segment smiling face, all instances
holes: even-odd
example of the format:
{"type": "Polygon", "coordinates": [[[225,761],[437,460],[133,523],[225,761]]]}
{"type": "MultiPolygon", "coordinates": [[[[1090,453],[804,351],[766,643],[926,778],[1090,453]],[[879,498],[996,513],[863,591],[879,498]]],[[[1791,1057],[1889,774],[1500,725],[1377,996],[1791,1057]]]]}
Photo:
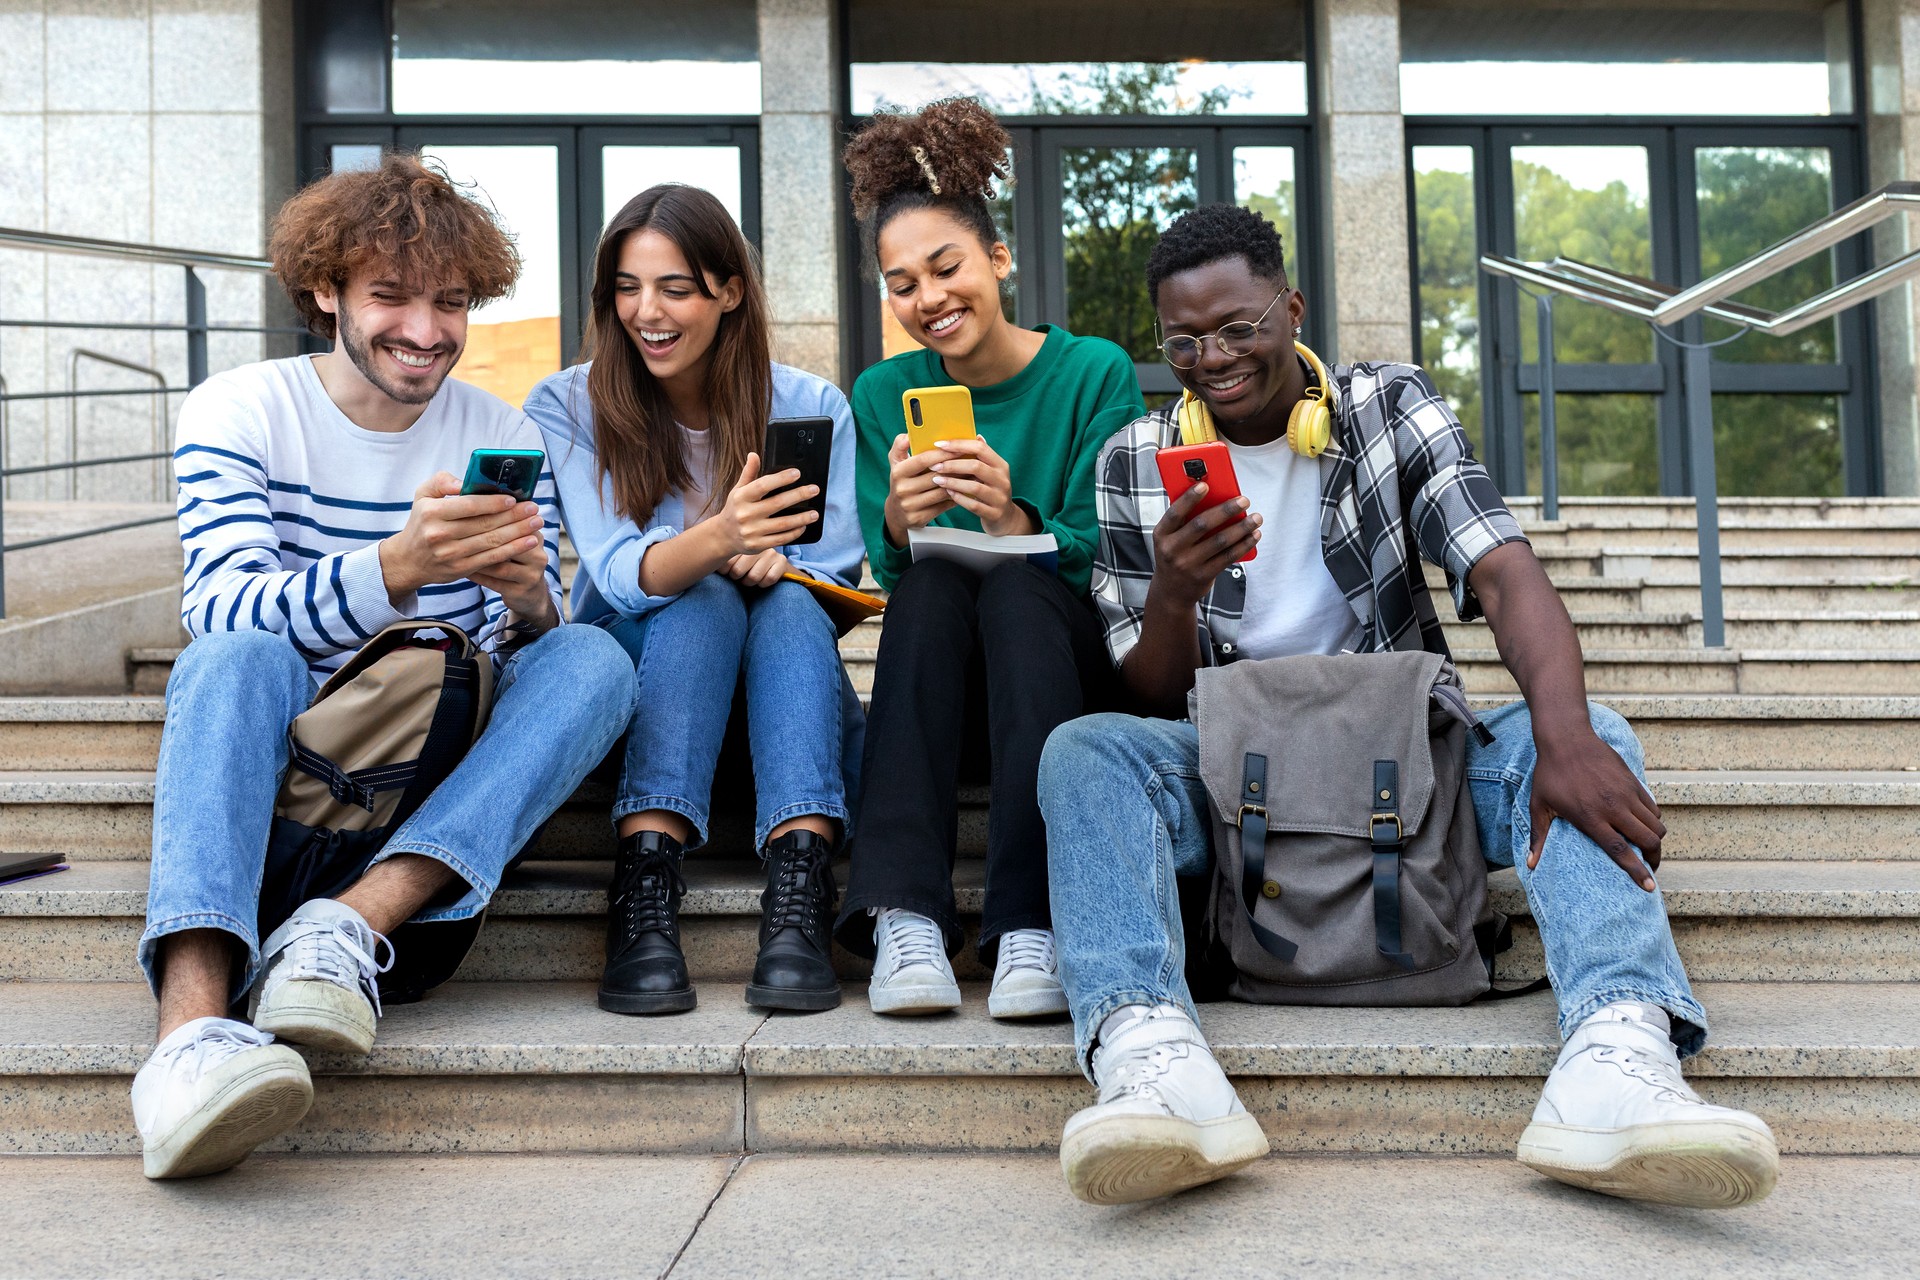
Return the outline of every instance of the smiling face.
{"type": "Polygon", "coordinates": [[[1234,356],[1221,352],[1217,339],[1208,338],[1195,368],[1173,370],[1179,382],[1203,401],[1220,427],[1241,429],[1235,435],[1274,437],[1274,432],[1284,432],[1287,416],[1306,388],[1291,337],[1305,315],[1303,295],[1287,287],[1284,278],[1270,279],[1255,275],[1245,257],[1235,255],[1170,275],[1159,284],[1156,305],[1163,337],[1208,335],[1228,323],[1264,320],[1247,354],[1234,356]],[[1268,311],[1277,293],[1284,292],[1279,305],[1268,311]]]}
{"type": "Polygon", "coordinates": [[[1005,321],[999,289],[1012,270],[1012,256],[1004,243],[983,244],[978,234],[961,221],[940,209],[913,209],[892,217],[878,233],[877,253],[891,311],[909,336],[947,361],[964,361],[1005,321]]]}
{"type": "Polygon", "coordinates": [[[377,267],[356,272],[339,292],[315,290],[315,305],[336,319],[337,348],[345,351],[355,369],[372,387],[400,404],[422,405],[431,400],[461,356],[467,333],[470,296],[464,281],[441,281],[409,284],[396,278],[395,272],[377,267]]]}
{"type": "Polygon", "coordinates": [[[616,270],[614,309],[620,323],[644,361],[649,373],[664,384],[680,384],[695,390],[703,386],[722,316],[739,306],[745,291],[740,279],[720,280],[708,275],[703,285],[676,242],[658,231],[643,228],[628,235],[621,249],[616,270]]]}

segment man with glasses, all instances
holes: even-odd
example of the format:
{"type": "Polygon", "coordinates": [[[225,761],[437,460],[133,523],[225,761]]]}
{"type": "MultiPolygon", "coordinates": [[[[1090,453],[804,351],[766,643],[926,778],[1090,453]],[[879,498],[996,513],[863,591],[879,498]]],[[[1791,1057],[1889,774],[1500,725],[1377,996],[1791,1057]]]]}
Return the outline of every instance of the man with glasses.
{"type": "Polygon", "coordinates": [[[1757,1116],[1703,1103],[1682,1078],[1678,1059],[1703,1047],[1708,1022],[1683,973],[1654,877],[1665,827],[1643,781],[1641,745],[1619,715],[1586,702],[1581,651],[1568,614],[1457,421],[1420,368],[1392,363],[1325,367],[1297,342],[1306,302],[1287,282],[1278,232],[1258,213],[1208,204],[1173,222],[1151,253],[1146,275],[1168,358],[1188,396],[1138,420],[1105,445],[1095,468],[1101,536],[1091,585],[1125,689],[1155,718],[1089,716],[1056,729],[1042,758],[1039,787],[1048,833],[1052,915],[1081,1064],[1101,1094],[1065,1126],[1061,1163],[1074,1193],[1099,1204],[1146,1199],[1218,1178],[1267,1152],[1267,1142],[1207,1048],[1187,984],[1177,877],[1207,874],[1211,828],[1187,697],[1198,667],[1301,654],[1446,649],[1417,555],[1443,567],[1461,620],[1484,616],[1525,700],[1485,716],[1493,744],[1468,743],[1467,776],[1488,864],[1517,866],[1552,974],[1564,1044],[1520,1147],[1520,1159],[1552,1177],[1620,1196],[1702,1207],[1727,1207],[1765,1197],[1777,1179],[1777,1148],[1757,1116]],[[1243,496],[1203,511],[1204,484],[1169,504],[1155,461],[1159,448],[1180,444],[1196,400],[1228,448],[1243,496]],[[1303,416],[1321,398],[1333,409],[1330,438],[1315,438],[1303,416]]]}

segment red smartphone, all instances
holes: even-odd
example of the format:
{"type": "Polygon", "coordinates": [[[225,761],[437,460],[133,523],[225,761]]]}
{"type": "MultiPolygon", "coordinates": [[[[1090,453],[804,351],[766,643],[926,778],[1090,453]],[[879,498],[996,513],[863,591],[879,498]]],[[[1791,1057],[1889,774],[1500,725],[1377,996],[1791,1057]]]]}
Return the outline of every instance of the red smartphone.
{"type": "MultiPolygon", "coordinates": [[[[1239,498],[1241,494],[1228,449],[1224,443],[1212,442],[1158,449],[1156,461],[1170,504],[1177,501],[1194,485],[1204,480],[1208,486],[1208,492],[1199,509],[1203,511],[1239,498]]],[[[1235,561],[1241,563],[1257,557],[1257,546],[1235,561]]],[[[1244,512],[1236,520],[1245,520],[1244,512]]]]}

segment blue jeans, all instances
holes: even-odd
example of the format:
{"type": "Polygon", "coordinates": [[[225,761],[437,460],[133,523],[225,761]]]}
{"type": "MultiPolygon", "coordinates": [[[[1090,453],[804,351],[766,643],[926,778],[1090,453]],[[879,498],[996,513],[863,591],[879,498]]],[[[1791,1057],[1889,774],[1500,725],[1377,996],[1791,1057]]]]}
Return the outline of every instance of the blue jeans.
{"type": "MultiPolygon", "coordinates": [[[[1049,869],[1056,940],[1083,1068],[1100,1022],[1123,1005],[1170,1003],[1194,1010],[1185,975],[1185,949],[1175,877],[1211,874],[1211,820],[1200,775],[1198,734],[1193,724],[1110,714],[1081,718],[1054,731],[1042,756],[1039,784],[1049,835],[1049,869]]],[[[1467,774],[1486,860],[1491,867],[1516,867],[1543,942],[1547,972],[1557,996],[1562,1037],[1607,1002],[1637,1000],[1661,1006],[1672,1016],[1674,1041],[1684,1057],[1704,1046],[1707,1022],[1677,956],[1660,894],[1641,890],[1595,843],[1563,819],[1552,823],[1538,869],[1525,868],[1531,837],[1529,798],[1536,752],[1526,705],[1515,702],[1482,718],[1497,740],[1485,748],[1468,739],[1467,774]]],[[[1589,710],[1596,732],[1644,779],[1642,747],[1621,716],[1594,704],[1589,710]]]]}
{"type": "Polygon", "coordinates": [[[617,616],[599,620],[632,659],[637,694],[613,818],[656,809],[681,815],[695,828],[689,849],[707,841],[712,784],[736,690],[743,672],[756,794],[755,848],[763,848],[773,828],[796,817],[821,815],[838,821],[844,836],[851,820],[842,761],[857,761],[863,716],[839,655],[834,625],[804,586],[785,581],[768,588],[744,588],[718,573],[698,581],[671,603],[636,619],[617,616]]]}
{"type": "MultiPolygon", "coordinates": [[[[167,712],[156,779],[148,921],[139,946],[139,960],[157,994],[159,939],[189,929],[218,929],[233,935],[245,948],[246,962],[232,994],[236,999],[250,987],[259,967],[258,906],[274,805],[288,762],[288,727],[310,704],[317,687],[304,660],[285,638],[262,630],[202,635],[181,654],[167,685],[167,712]]],[[[463,920],[484,909],[510,860],[606,754],[633,714],[631,666],[617,645],[594,627],[561,626],[514,652],[503,664],[487,728],[456,768],[391,837],[375,861],[406,852],[433,858],[451,868],[469,888],[456,902],[419,913],[416,920],[463,920]]]]}

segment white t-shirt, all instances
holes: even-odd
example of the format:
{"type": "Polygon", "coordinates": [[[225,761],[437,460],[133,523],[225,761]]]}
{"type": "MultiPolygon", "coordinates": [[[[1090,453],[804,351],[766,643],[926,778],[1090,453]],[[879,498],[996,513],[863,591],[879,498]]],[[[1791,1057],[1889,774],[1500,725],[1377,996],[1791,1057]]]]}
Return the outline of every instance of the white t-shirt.
{"type": "Polygon", "coordinates": [[[1242,658],[1255,659],[1312,654],[1334,654],[1358,647],[1363,633],[1362,625],[1327,569],[1322,551],[1320,526],[1323,459],[1306,459],[1294,453],[1283,438],[1252,448],[1227,443],[1241,491],[1264,521],[1257,557],[1238,566],[1246,576],[1246,600],[1238,634],[1238,645],[1242,658]]]}
{"type": "MultiPolygon", "coordinates": [[[[251,628],[286,635],[317,675],[330,672],[381,628],[406,618],[451,621],[492,647],[507,610],[499,597],[468,580],[429,585],[398,602],[389,599],[378,555],[379,542],[406,525],[416,486],[440,470],[461,478],[474,448],[545,449],[539,429],[519,410],[477,387],[448,378],[414,424],[402,431],[374,432],[352,423],[329,397],[309,356],[246,365],[211,377],[186,398],[178,418],[174,459],[178,477],[178,518],[185,559],[183,621],[191,635],[251,628]]],[[[558,607],[558,515],[549,458],[533,494],[545,518],[549,592],[558,607]]]]}
{"type": "Polygon", "coordinates": [[[712,514],[713,468],[710,430],[694,430],[675,421],[682,437],[683,459],[687,467],[690,479],[682,493],[688,527],[712,514]]]}

